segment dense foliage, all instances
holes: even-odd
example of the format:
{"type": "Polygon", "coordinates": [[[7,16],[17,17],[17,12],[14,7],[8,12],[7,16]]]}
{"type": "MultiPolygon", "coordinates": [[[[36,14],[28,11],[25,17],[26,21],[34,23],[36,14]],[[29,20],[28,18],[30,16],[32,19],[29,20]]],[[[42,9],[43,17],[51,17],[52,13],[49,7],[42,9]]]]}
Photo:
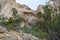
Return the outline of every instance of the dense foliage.
{"type": "Polygon", "coordinates": [[[51,16],[53,12],[54,11],[50,8],[49,10],[48,6],[45,6],[43,7],[45,11],[44,12],[46,13],[43,14],[40,12],[37,13],[37,16],[40,17],[44,18],[44,22],[39,21],[35,21],[34,24],[30,24],[33,25],[32,28],[33,29],[23,28],[22,28],[24,32],[32,34],[40,38],[44,39],[45,38],[47,40],[60,40],[60,14],[53,16],[51,16]]]}
{"type": "MultiPolygon", "coordinates": [[[[35,31],[36,29],[37,31],[43,29],[41,30],[44,30],[41,32],[44,32],[44,34],[40,34],[43,35],[46,33],[47,34],[50,36],[45,35],[46,39],[47,38],[47,40],[59,40],[60,38],[59,39],[60,35],[60,14],[54,16],[54,19],[53,17],[52,19],[53,16],[51,16],[53,11],[51,10],[53,9],[49,9],[48,6],[45,6],[44,9],[45,11],[43,12],[45,12],[42,16],[43,19],[44,17],[44,22],[42,22],[36,21],[35,25],[34,29],[35,27],[35,31]],[[47,36],[47,37],[46,37],[46,36],[47,36]]],[[[38,17],[41,13],[39,12],[38,12],[39,15],[38,14],[38,17]],[[40,13],[40,14],[39,14],[39,13],[40,13]]],[[[44,38],[44,37],[43,36],[43,38],[44,38]]],[[[39,32],[40,32],[40,31],[39,31],[39,32]]]]}

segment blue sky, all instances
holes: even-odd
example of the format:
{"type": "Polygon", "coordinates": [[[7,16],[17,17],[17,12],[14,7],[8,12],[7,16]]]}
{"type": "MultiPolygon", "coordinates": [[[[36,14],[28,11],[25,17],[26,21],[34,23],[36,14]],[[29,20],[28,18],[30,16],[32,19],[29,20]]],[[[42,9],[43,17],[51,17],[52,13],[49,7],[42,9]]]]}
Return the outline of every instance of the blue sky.
{"type": "Polygon", "coordinates": [[[24,4],[31,8],[31,9],[36,10],[38,5],[45,5],[47,1],[48,3],[48,0],[47,0],[17,0],[15,1],[21,4],[24,4]]]}

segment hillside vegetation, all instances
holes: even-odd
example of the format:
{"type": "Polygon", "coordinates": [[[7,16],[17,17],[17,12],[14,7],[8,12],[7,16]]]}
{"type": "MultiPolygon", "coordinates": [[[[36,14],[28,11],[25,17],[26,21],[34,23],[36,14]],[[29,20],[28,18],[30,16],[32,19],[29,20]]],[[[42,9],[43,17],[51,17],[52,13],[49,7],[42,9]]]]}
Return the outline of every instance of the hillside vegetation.
{"type": "MultiPolygon", "coordinates": [[[[9,21],[4,21],[6,20],[1,17],[0,20],[3,20],[1,23],[3,24],[1,25],[5,27],[9,30],[13,30],[17,31],[22,30],[23,32],[31,34],[39,38],[49,40],[59,40],[60,38],[59,39],[60,35],[60,14],[53,16],[54,17],[51,16],[53,11],[51,10],[53,9],[49,9],[48,6],[44,6],[43,9],[44,7],[44,14],[43,14],[40,12],[39,11],[36,15],[40,17],[44,18],[44,21],[42,22],[38,20],[37,22],[36,19],[33,23],[33,24],[32,23],[29,25],[33,25],[31,27],[32,28],[22,27],[24,28],[20,27],[19,22],[20,24],[23,20],[24,21],[22,17],[21,19],[20,15],[19,17],[17,13],[19,12],[14,8],[12,8],[13,13],[13,17],[11,17],[7,20],[9,21]],[[2,18],[3,19],[1,19],[1,18],[2,18]]],[[[60,10],[60,7],[59,8],[60,10]]]]}
{"type": "MultiPolygon", "coordinates": [[[[8,0],[6,0],[7,3],[6,3],[6,7],[4,8],[4,7],[2,7],[2,9],[1,9],[1,6],[5,6],[5,5],[0,5],[0,12],[2,15],[0,15],[0,26],[1,26],[5,28],[9,31],[11,30],[18,32],[22,31],[23,33],[31,34],[34,35],[35,37],[38,37],[39,39],[42,39],[42,40],[60,40],[60,6],[59,5],[56,5],[54,4],[55,6],[53,7],[53,5],[52,6],[48,4],[43,6],[40,9],[38,8],[39,9],[38,11],[34,11],[29,8],[30,8],[23,5],[18,5],[17,3],[15,3],[15,1],[12,1],[12,2],[14,2],[14,3],[9,3],[9,1],[8,0]],[[24,27],[21,27],[22,23],[25,23],[23,24],[24,25],[24,27]],[[15,7],[15,6],[17,6],[15,7]],[[12,7],[10,8],[10,7],[12,7]],[[13,8],[11,9],[11,8],[13,8]],[[43,9],[41,10],[41,9],[43,9]],[[41,11],[43,11],[41,12],[41,11]],[[6,14],[6,13],[8,13],[6,14]],[[12,16],[10,17],[10,16],[12,16]],[[2,11],[1,10],[2,10],[2,11]]],[[[3,2],[2,4],[4,4],[4,2],[1,0],[3,2]]],[[[11,1],[11,0],[10,0],[11,1]]],[[[53,0],[54,1],[54,0],[53,0]]],[[[57,3],[56,3],[57,4],[57,3]]],[[[39,7],[40,7],[40,6],[39,7]]],[[[2,33],[2,32],[1,32],[2,33]]],[[[32,39],[33,39],[33,38],[32,39]]]]}

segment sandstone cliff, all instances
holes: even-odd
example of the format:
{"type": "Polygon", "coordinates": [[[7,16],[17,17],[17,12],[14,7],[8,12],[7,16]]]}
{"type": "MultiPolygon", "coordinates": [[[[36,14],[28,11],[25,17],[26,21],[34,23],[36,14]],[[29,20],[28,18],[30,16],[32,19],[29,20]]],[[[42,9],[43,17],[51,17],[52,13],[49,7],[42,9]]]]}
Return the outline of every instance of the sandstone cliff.
{"type": "MultiPolygon", "coordinates": [[[[0,0],[1,7],[1,11],[0,15],[1,15],[5,16],[3,17],[9,19],[10,17],[14,17],[12,15],[13,13],[12,8],[14,8],[18,11],[18,15],[28,22],[31,22],[33,20],[31,19],[36,19],[36,16],[34,15],[36,15],[34,11],[29,8],[28,6],[19,4],[18,2],[17,4],[15,0],[0,0]]],[[[24,23],[23,22],[23,24],[24,24],[24,23]]]]}

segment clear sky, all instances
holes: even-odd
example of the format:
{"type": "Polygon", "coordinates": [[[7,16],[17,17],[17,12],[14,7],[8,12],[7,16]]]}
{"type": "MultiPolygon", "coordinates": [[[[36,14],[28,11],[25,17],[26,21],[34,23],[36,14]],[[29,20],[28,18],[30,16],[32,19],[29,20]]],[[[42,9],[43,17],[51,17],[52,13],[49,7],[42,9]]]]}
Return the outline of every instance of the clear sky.
{"type": "Polygon", "coordinates": [[[47,0],[17,0],[15,1],[21,4],[24,4],[31,8],[31,9],[36,10],[38,5],[45,5],[47,1],[48,3],[48,0],[47,0]]]}

